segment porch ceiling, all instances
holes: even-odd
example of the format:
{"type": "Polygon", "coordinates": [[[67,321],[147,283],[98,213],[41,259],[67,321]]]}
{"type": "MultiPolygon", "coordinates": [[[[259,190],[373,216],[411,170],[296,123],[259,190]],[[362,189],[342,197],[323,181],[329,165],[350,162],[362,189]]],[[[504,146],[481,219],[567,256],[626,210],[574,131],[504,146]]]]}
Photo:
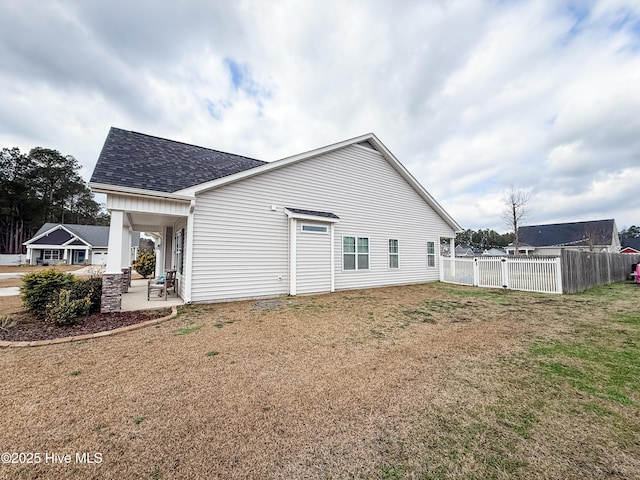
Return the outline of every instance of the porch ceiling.
{"type": "Polygon", "coordinates": [[[180,216],[167,215],[147,213],[127,212],[125,216],[127,224],[135,231],[144,231],[151,232],[158,231],[163,227],[168,226],[172,226],[177,220],[181,218],[180,216]]]}

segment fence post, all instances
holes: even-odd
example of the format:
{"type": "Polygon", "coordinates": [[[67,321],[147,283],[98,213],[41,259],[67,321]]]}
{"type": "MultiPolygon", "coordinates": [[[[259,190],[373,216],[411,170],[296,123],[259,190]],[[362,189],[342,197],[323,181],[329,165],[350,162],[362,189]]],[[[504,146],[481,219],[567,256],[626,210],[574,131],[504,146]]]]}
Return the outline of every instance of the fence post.
{"type": "Polygon", "coordinates": [[[510,283],[509,280],[509,274],[507,260],[507,259],[502,257],[501,262],[502,284],[503,288],[509,288],[510,283]]]}
{"type": "Polygon", "coordinates": [[[562,276],[563,278],[562,271],[562,261],[561,257],[556,257],[554,261],[555,262],[557,279],[557,293],[561,294],[563,293],[562,276]]]}
{"type": "Polygon", "coordinates": [[[474,257],[473,262],[473,285],[475,286],[479,286],[479,272],[478,259],[474,257]]]}

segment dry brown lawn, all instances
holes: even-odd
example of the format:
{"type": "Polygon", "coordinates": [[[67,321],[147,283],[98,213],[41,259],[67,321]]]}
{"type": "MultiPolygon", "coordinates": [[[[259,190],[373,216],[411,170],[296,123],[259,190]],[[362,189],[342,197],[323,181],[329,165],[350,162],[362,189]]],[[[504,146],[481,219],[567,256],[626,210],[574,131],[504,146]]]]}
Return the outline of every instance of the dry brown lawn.
{"type": "MultiPolygon", "coordinates": [[[[631,285],[616,286],[609,295],[554,296],[429,284],[280,299],[280,305],[252,301],[182,307],[178,317],[160,326],[91,341],[31,348],[0,350],[0,451],[42,453],[40,465],[0,465],[0,478],[156,479],[191,478],[426,478],[640,478],[640,399],[637,389],[631,392],[630,405],[611,401],[545,375],[531,351],[532,345],[588,339],[610,329],[610,316],[637,310],[638,291],[631,285]],[[101,453],[102,463],[89,465],[76,462],[76,452],[101,453]],[[44,463],[44,452],[72,455],[70,465],[44,463]]],[[[634,325],[617,325],[611,332],[625,331],[632,340],[638,333],[634,325]]],[[[12,308],[7,297],[0,297],[0,315],[12,308]]]]}

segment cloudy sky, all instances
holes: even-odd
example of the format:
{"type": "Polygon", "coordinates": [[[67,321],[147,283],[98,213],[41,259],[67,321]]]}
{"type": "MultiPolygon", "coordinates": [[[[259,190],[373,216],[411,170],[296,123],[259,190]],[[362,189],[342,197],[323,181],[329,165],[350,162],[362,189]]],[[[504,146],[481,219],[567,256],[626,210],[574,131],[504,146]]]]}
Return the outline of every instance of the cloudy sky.
{"type": "Polygon", "coordinates": [[[500,218],[505,191],[513,185],[530,193],[528,224],[615,218],[619,228],[640,224],[640,0],[237,0],[179,1],[133,0],[3,0],[0,4],[0,147],[49,147],[74,156],[83,164],[82,176],[89,179],[110,125],[270,161],[373,131],[464,228],[507,230],[500,218]]]}

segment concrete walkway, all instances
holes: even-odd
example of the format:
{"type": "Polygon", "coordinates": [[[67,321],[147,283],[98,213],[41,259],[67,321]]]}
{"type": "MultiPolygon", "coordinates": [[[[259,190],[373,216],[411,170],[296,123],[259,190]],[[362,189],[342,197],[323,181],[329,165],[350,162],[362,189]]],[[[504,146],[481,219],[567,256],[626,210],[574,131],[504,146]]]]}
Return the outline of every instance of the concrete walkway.
{"type": "Polygon", "coordinates": [[[0,297],[5,296],[17,296],[20,294],[19,287],[3,287],[1,288],[0,289],[0,297]]]}

